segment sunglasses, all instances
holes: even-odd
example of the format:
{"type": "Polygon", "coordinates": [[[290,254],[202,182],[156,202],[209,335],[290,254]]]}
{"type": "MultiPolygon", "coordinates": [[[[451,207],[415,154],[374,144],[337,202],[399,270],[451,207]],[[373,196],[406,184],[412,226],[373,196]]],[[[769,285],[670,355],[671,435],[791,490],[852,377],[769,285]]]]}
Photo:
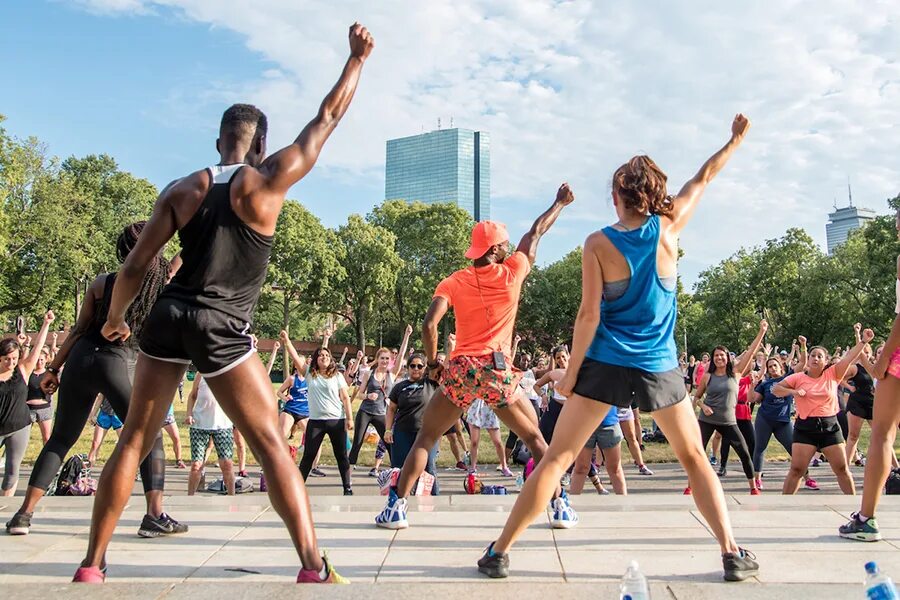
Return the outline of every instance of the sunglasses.
{"type": "Polygon", "coordinates": [[[426,365],[422,364],[410,364],[409,367],[411,369],[424,369],[426,365]]]}

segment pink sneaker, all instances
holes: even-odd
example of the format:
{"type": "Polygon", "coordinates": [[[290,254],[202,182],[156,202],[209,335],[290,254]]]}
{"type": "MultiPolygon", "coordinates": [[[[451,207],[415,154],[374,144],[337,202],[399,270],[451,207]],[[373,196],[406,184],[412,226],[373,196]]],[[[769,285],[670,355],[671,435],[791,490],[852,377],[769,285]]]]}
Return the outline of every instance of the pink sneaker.
{"type": "Polygon", "coordinates": [[[515,475],[509,468],[506,468],[502,469],[501,474],[505,477],[515,477],[515,475]]]}
{"type": "Polygon", "coordinates": [[[750,495],[754,496],[758,496],[762,494],[761,493],[759,489],[754,487],[750,491],[750,495]]]}
{"type": "Polygon", "coordinates": [[[804,484],[806,488],[811,490],[818,491],[821,489],[815,479],[810,478],[805,481],[805,484],[804,484]]]}
{"type": "Polygon", "coordinates": [[[100,569],[101,568],[95,566],[93,567],[79,567],[76,571],[72,581],[82,583],[100,584],[105,582],[105,571],[100,569]]]}
{"type": "Polygon", "coordinates": [[[762,482],[761,479],[757,478],[755,481],[755,487],[760,490],[764,489],[763,488],[762,482]]]}
{"type": "Polygon", "coordinates": [[[690,486],[686,487],[683,493],[683,495],[689,496],[692,495],[692,490],[690,486]]]}
{"type": "Polygon", "coordinates": [[[332,565],[328,562],[327,557],[323,556],[323,560],[325,564],[327,575],[323,581],[320,577],[318,571],[314,570],[301,569],[298,574],[296,582],[301,583],[337,584],[349,584],[350,581],[336,572],[332,565]]]}

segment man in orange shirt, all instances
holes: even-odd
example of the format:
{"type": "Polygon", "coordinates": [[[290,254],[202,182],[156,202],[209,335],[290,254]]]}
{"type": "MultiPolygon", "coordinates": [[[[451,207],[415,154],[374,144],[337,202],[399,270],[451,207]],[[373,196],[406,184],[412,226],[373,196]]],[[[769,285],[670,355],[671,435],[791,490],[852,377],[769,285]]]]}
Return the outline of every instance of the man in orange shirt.
{"type": "MultiPolygon", "coordinates": [[[[472,266],[453,273],[438,285],[423,325],[423,342],[432,380],[440,377],[441,386],[426,408],[421,429],[404,465],[395,487],[391,489],[386,507],[376,518],[376,526],[391,529],[408,528],[406,497],[425,468],[429,451],[477,397],[493,408],[501,420],[527,444],[537,462],[548,448],[539,431],[534,412],[527,403],[517,402],[522,395],[517,383],[523,374],[512,367],[511,344],[522,285],[534,262],[539,241],[556,220],[563,208],[575,200],[571,189],[565,183],[559,187],[554,204],[535,221],[532,227],[522,238],[515,252],[510,253],[509,236],[504,225],[490,221],[477,223],[472,232],[472,243],[465,256],[474,261],[472,266]],[[443,367],[437,360],[438,324],[452,305],[456,318],[456,346],[443,367]]],[[[553,500],[555,528],[573,527],[578,517],[571,508],[565,494],[553,500]]]]}

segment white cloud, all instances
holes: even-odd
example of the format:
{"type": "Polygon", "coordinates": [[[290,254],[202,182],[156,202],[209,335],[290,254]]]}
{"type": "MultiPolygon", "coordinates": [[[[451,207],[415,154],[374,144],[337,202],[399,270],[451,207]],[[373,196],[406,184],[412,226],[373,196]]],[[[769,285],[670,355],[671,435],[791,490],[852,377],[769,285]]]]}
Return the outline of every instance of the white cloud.
{"type": "Polygon", "coordinates": [[[346,26],[358,19],[372,30],[378,45],[366,69],[354,105],[323,155],[322,166],[338,177],[382,178],[384,140],[432,128],[436,121],[491,131],[495,216],[514,222],[549,200],[561,180],[571,181],[579,200],[563,221],[567,232],[557,254],[612,217],[608,184],[612,171],[634,153],[649,152],[668,173],[673,192],[726,140],[732,115],[741,110],[754,120],[746,144],[709,189],[694,224],[683,235],[688,278],[742,246],[778,236],[789,226],[801,226],[823,241],[825,217],[835,198],[844,203],[849,175],[857,203],[882,210],[884,199],[900,192],[897,167],[900,150],[900,5],[884,0],[856,3],[833,0],[798,0],[776,3],[726,3],[704,0],[684,2],[498,1],[451,0],[330,3],[296,0],[249,3],[237,0],[80,0],[89,10],[119,13],[175,10],[185,18],[238,33],[267,62],[256,81],[218,92],[224,100],[253,100],[269,112],[275,143],[288,141],[311,115],[338,74],[346,53],[346,26]]]}

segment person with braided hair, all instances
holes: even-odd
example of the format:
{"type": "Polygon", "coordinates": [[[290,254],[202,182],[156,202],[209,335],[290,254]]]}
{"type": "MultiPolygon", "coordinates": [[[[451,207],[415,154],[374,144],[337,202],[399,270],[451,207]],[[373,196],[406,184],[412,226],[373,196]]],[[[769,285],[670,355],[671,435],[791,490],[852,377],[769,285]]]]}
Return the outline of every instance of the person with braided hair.
{"type": "MultiPolygon", "coordinates": [[[[89,287],[75,326],[44,374],[40,387],[48,394],[59,388],[57,411],[50,437],[36,460],[22,506],[7,524],[7,534],[24,535],[29,533],[33,513],[66,456],[78,439],[87,421],[98,393],[102,393],[120,419],[126,418],[130,402],[136,352],[135,343],[128,341],[108,341],[99,333],[107,317],[117,272],[99,275],[89,287]],[[60,373],[65,364],[65,373],[60,373]]],[[[154,537],[187,531],[187,527],[168,516],[163,510],[163,495],[165,468],[162,438],[159,431],[151,452],[141,464],[140,470],[148,509],[137,533],[142,537],[154,537]]],[[[156,256],[141,284],[140,291],[128,310],[128,320],[137,331],[141,330],[153,304],[162,292],[168,278],[169,264],[160,254],[156,256]]],[[[127,226],[118,238],[116,245],[117,258],[123,262],[134,247],[146,223],[142,221],[127,226]]]]}

